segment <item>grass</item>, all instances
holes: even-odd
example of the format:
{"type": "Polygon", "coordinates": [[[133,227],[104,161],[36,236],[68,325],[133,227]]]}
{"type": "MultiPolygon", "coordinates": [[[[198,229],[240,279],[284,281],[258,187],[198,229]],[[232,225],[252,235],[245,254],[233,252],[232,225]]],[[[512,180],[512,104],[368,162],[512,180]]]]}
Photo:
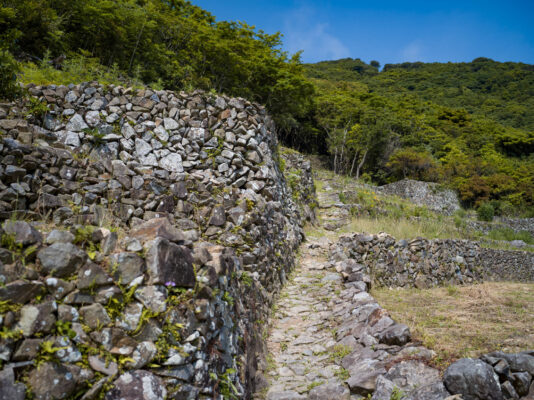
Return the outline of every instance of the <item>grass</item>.
{"type": "Polygon", "coordinates": [[[502,228],[498,229],[491,230],[488,234],[488,238],[495,240],[502,240],[506,241],[521,240],[528,244],[534,245],[534,237],[527,231],[522,231],[516,232],[510,228],[502,228]]]}
{"type": "Polygon", "coordinates": [[[394,319],[409,326],[415,340],[420,340],[427,347],[437,352],[436,365],[442,368],[455,359],[463,357],[476,357],[482,354],[497,350],[513,352],[532,349],[534,341],[534,284],[485,282],[486,283],[469,286],[435,288],[422,290],[416,289],[375,289],[371,293],[383,307],[388,310],[394,319]]]}
{"type": "MultiPolygon", "coordinates": [[[[38,64],[30,62],[21,64],[21,72],[19,75],[19,81],[25,84],[32,83],[39,85],[46,85],[53,84],[62,85],[75,84],[92,81],[97,81],[104,85],[114,84],[124,86],[132,86],[135,88],[144,88],[143,82],[136,78],[128,78],[115,67],[108,68],[101,65],[96,58],[92,58],[87,54],[68,58],[64,61],[61,70],[56,70],[53,66],[48,63],[49,59],[46,55],[44,60],[38,64]]],[[[151,85],[154,89],[161,89],[161,83],[155,83],[151,85]]]]}
{"type": "Polygon", "coordinates": [[[341,232],[364,232],[373,233],[386,232],[397,239],[412,239],[416,237],[424,237],[428,239],[442,238],[443,239],[451,238],[464,239],[469,238],[469,235],[458,229],[446,219],[412,219],[404,217],[397,218],[389,216],[367,217],[353,217],[350,224],[343,228],[341,232]]]}

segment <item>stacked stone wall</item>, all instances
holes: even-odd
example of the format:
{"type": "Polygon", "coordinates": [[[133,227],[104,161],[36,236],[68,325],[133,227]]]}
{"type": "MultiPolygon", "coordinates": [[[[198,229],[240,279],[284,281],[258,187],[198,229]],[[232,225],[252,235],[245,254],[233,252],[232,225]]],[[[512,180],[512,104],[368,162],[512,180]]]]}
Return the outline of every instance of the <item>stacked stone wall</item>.
{"type": "Polygon", "coordinates": [[[294,264],[294,252],[303,238],[302,213],[311,197],[300,198],[293,190],[310,191],[311,171],[302,158],[292,159],[292,165],[303,166],[303,179],[292,190],[281,171],[274,126],[263,107],[245,100],[196,92],[190,94],[87,84],[64,86],[29,86],[32,97],[16,103],[0,103],[0,214],[2,221],[0,257],[0,356],[2,385],[15,399],[24,398],[26,391],[38,399],[79,398],[133,399],[148,393],[175,399],[249,397],[255,384],[257,364],[263,353],[263,331],[273,299],[294,264]]]}
{"type": "Polygon", "coordinates": [[[398,287],[412,287],[425,288],[453,284],[467,284],[486,280],[534,282],[534,252],[499,250],[481,247],[479,243],[467,240],[441,239],[430,240],[421,238],[410,240],[398,240],[388,234],[382,233],[376,235],[355,233],[341,237],[333,253],[334,258],[347,256],[365,265],[365,272],[371,276],[374,283],[379,286],[398,287]]]}

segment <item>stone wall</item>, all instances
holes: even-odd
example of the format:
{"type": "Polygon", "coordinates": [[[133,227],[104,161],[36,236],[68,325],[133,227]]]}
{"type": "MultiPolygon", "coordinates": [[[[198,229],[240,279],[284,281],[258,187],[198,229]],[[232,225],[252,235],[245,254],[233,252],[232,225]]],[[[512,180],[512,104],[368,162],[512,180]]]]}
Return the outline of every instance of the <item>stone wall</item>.
{"type": "Polygon", "coordinates": [[[486,234],[495,229],[506,228],[511,229],[516,232],[525,231],[529,232],[534,238],[534,218],[518,218],[496,217],[493,222],[490,223],[481,221],[469,220],[466,221],[468,227],[486,234]]]}
{"type": "MultiPolygon", "coordinates": [[[[294,263],[294,252],[303,238],[301,211],[312,198],[300,199],[300,210],[281,170],[273,124],[263,108],[247,101],[197,92],[189,94],[166,91],[136,90],[93,84],[28,88],[34,100],[0,105],[0,215],[4,219],[0,255],[0,358],[3,368],[0,379],[17,399],[28,389],[37,399],[66,398],[78,393],[86,400],[104,394],[106,399],[139,398],[139,393],[152,393],[174,399],[248,397],[253,390],[257,361],[263,350],[260,321],[267,320],[273,298],[294,263]]],[[[300,190],[308,183],[303,179],[300,190]]]]}
{"type": "Polygon", "coordinates": [[[449,189],[445,189],[441,187],[436,183],[417,181],[409,179],[406,179],[396,182],[376,188],[380,192],[384,194],[394,195],[405,198],[420,206],[427,206],[430,210],[442,213],[446,215],[450,215],[460,208],[458,197],[456,193],[449,189]]]}
{"type": "Polygon", "coordinates": [[[413,287],[424,288],[452,284],[465,284],[486,280],[501,280],[534,282],[534,252],[497,250],[480,247],[479,243],[465,240],[439,239],[431,240],[419,238],[410,241],[397,239],[385,233],[375,235],[355,233],[341,236],[332,254],[333,259],[341,259],[348,257],[365,266],[365,273],[370,274],[375,285],[393,287],[413,287]]]}
{"type": "Polygon", "coordinates": [[[433,351],[425,348],[412,339],[410,331],[406,325],[395,322],[368,292],[371,278],[366,272],[364,266],[340,251],[335,256],[335,269],[344,276],[345,287],[340,294],[342,301],[337,303],[334,314],[342,319],[343,323],[336,330],[336,338],[338,346],[344,346],[350,353],[341,360],[341,365],[349,372],[348,384],[352,393],[376,400],[390,400],[402,393],[402,399],[409,400],[431,399],[442,400],[458,398],[450,395],[462,395],[462,398],[475,400],[530,399],[534,397],[534,383],[532,379],[534,371],[534,351],[529,351],[513,354],[495,352],[483,355],[479,359],[463,358],[453,363],[447,368],[442,377],[439,371],[431,367],[431,361],[436,355],[433,351]]]}

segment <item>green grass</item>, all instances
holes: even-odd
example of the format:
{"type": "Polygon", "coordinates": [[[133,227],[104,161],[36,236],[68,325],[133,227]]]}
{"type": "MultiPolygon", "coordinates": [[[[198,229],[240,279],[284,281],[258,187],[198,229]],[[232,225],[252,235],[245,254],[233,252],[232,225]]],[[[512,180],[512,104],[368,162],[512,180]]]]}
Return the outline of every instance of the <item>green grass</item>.
{"type": "Polygon", "coordinates": [[[473,239],[467,232],[458,229],[450,219],[414,219],[403,217],[398,218],[391,216],[380,216],[376,217],[354,217],[349,225],[340,230],[345,233],[352,232],[365,232],[375,234],[382,232],[386,232],[397,239],[412,239],[418,237],[423,237],[429,239],[434,239],[438,238],[445,239],[451,238],[458,239],[473,239]]]}
{"type": "MultiPolygon", "coordinates": [[[[30,62],[21,64],[21,71],[18,76],[20,82],[26,84],[33,83],[37,85],[45,85],[54,84],[59,85],[78,84],[84,82],[97,81],[103,85],[108,85],[112,84],[124,86],[131,86],[138,89],[144,87],[143,82],[135,78],[127,78],[115,67],[107,68],[101,65],[97,59],[82,55],[67,59],[63,62],[62,69],[58,70],[48,63],[49,59],[45,58],[41,63],[37,64],[30,62]]],[[[162,89],[161,83],[155,83],[150,86],[157,90],[162,89]]]]}
{"type": "Polygon", "coordinates": [[[517,240],[521,240],[528,244],[534,245],[534,239],[531,233],[527,231],[522,231],[516,232],[509,228],[501,228],[495,229],[490,231],[487,236],[491,239],[496,240],[510,241],[517,240]]]}

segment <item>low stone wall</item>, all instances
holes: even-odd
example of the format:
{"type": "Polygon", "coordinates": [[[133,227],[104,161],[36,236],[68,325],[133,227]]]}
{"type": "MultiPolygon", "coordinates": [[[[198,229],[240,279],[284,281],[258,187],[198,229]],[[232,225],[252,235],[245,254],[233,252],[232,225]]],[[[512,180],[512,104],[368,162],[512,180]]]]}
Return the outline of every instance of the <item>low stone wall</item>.
{"type": "Polygon", "coordinates": [[[452,284],[466,284],[486,280],[534,281],[534,253],[522,251],[495,250],[482,247],[475,241],[443,239],[430,240],[419,238],[410,241],[398,240],[387,234],[383,233],[376,235],[355,233],[341,237],[332,253],[333,260],[348,257],[365,266],[365,272],[371,276],[374,283],[379,286],[398,287],[413,287],[424,288],[452,284]]]}
{"type": "Polygon", "coordinates": [[[427,206],[430,210],[442,213],[446,215],[450,215],[460,208],[458,197],[454,191],[442,188],[436,183],[417,181],[409,179],[406,179],[376,188],[377,191],[385,194],[394,195],[408,199],[418,206],[427,206]]]}
{"type": "Polygon", "coordinates": [[[481,221],[470,220],[466,221],[469,228],[479,231],[487,235],[491,230],[498,229],[507,228],[511,229],[515,232],[525,231],[530,233],[534,238],[534,218],[516,218],[496,217],[494,221],[490,223],[481,221]]]}
{"type": "MultiPolygon", "coordinates": [[[[449,366],[442,377],[439,371],[429,366],[436,353],[410,341],[411,334],[407,326],[394,321],[367,291],[373,282],[380,285],[399,286],[418,285],[417,277],[422,273],[429,274],[429,280],[422,281],[426,284],[462,281],[457,274],[468,261],[477,260],[477,245],[464,241],[425,241],[418,239],[410,242],[402,241],[397,242],[387,234],[375,235],[355,234],[339,238],[341,242],[331,247],[331,260],[345,279],[345,289],[339,294],[342,300],[333,312],[345,322],[336,330],[337,343],[351,352],[340,361],[349,374],[348,384],[352,393],[378,400],[390,400],[402,394],[402,398],[408,400],[434,399],[439,400],[453,399],[460,395],[466,399],[479,400],[534,399],[534,351],[529,351],[513,354],[495,352],[484,355],[477,359],[466,358],[458,360],[449,366]],[[438,260],[447,267],[444,275],[424,269],[438,260]],[[391,256],[389,264],[381,263],[376,259],[385,256],[391,256]],[[471,251],[470,256],[465,258],[455,252],[471,251]],[[384,274],[376,275],[377,269],[384,274]]],[[[494,251],[487,253],[482,248],[483,256],[489,263],[490,257],[501,253],[502,259],[495,262],[506,262],[510,256],[504,252],[494,251]]],[[[470,271],[466,265],[462,271],[470,271]]]]}
{"type": "MultiPolygon", "coordinates": [[[[28,87],[34,99],[0,105],[0,217],[4,219],[0,252],[0,358],[3,368],[0,381],[18,400],[27,389],[36,399],[67,398],[79,392],[85,400],[103,395],[108,399],[151,398],[147,393],[174,398],[249,398],[253,390],[258,359],[263,352],[262,323],[269,318],[271,302],[294,265],[294,253],[302,238],[302,210],[311,198],[299,198],[299,205],[280,168],[273,123],[262,107],[244,100],[206,94],[131,89],[90,83],[66,86],[28,87]]],[[[312,193],[313,188],[307,188],[309,166],[297,188],[312,193]]],[[[306,164],[295,156],[295,165],[306,164]]]]}

